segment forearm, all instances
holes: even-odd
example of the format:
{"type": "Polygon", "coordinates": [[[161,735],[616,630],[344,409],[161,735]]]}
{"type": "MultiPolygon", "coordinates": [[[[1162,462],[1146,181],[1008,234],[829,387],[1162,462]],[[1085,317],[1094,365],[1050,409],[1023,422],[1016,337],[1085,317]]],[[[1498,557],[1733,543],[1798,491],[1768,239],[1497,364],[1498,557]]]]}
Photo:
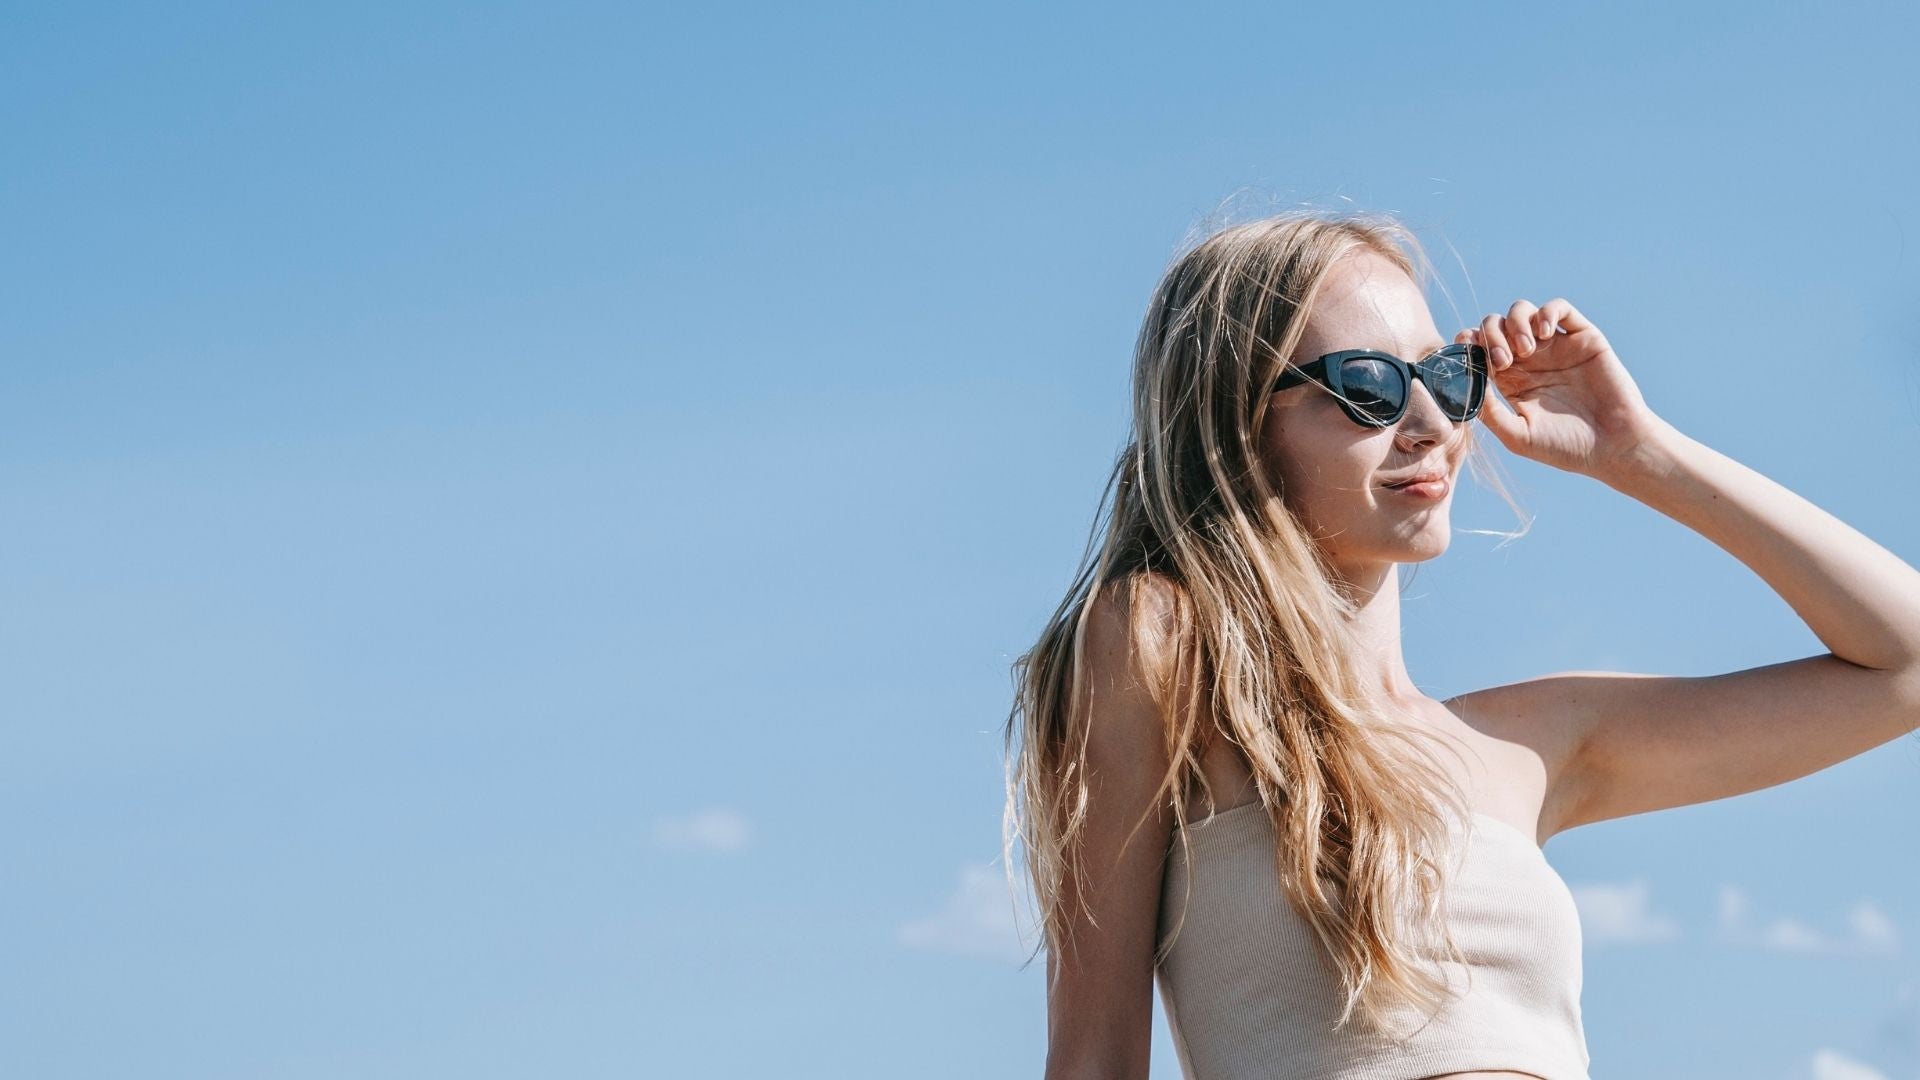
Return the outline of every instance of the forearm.
{"type": "Polygon", "coordinates": [[[1920,672],[1920,573],[1876,542],[1775,481],[1662,423],[1633,459],[1595,478],[1694,529],[1748,566],[1782,597],[1834,655],[1863,667],[1920,672]]]}

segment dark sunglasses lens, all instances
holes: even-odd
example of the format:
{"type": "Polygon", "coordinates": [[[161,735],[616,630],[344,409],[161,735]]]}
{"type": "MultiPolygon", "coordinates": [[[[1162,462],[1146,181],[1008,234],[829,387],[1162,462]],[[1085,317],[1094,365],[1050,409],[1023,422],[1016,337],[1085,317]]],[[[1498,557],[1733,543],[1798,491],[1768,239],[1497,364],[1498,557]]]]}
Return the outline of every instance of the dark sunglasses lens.
{"type": "Polygon", "coordinates": [[[1426,384],[1443,411],[1456,420],[1463,419],[1474,404],[1477,373],[1466,350],[1463,346],[1458,352],[1450,349],[1437,354],[1422,364],[1426,384]]]}
{"type": "Polygon", "coordinates": [[[1345,399],[1358,411],[1381,421],[1390,420],[1401,411],[1408,389],[1397,366],[1373,358],[1358,357],[1346,360],[1342,365],[1341,374],[1345,399]]]}

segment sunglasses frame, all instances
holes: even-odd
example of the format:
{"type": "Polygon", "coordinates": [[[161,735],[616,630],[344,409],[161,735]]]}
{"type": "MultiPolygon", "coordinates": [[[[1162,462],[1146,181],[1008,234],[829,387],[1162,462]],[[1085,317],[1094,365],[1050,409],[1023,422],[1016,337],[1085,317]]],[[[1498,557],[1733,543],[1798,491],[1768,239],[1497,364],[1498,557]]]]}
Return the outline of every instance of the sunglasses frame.
{"type": "Polygon", "coordinates": [[[1416,378],[1440,402],[1428,377],[1439,378],[1428,365],[1437,358],[1466,358],[1470,374],[1471,398],[1463,417],[1448,417],[1456,423],[1469,422],[1477,416],[1485,400],[1489,371],[1485,346],[1471,343],[1452,343],[1412,364],[1389,353],[1366,349],[1343,350],[1327,354],[1303,365],[1291,366],[1275,380],[1272,391],[1277,392],[1311,380],[1321,383],[1333,391],[1342,408],[1356,423],[1371,427],[1390,427],[1400,422],[1412,400],[1412,388],[1416,378]],[[1408,391],[1399,408],[1390,418],[1380,418],[1360,410],[1346,394],[1341,373],[1345,360],[1362,357],[1383,361],[1397,368],[1408,391]]]}

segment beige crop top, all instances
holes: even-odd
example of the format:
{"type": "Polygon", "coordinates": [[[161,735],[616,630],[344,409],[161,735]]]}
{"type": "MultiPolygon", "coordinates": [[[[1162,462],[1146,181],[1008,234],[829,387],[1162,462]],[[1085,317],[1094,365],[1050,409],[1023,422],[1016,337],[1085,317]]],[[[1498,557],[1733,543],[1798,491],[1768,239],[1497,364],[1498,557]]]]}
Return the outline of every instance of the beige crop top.
{"type": "MultiPolygon", "coordinates": [[[[1169,955],[1155,974],[1185,1080],[1415,1080],[1454,1071],[1514,1070],[1553,1080],[1590,1080],[1581,1013],[1582,939],[1578,913],[1571,893],[1535,840],[1505,821],[1476,812],[1448,896],[1454,937],[1471,969],[1472,988],[1445,1005],[1425,1027],[1399,1044],[1367,1027],[1357,1008],[1345,1029],[1332,1030],[1346,997],[1319,940],[1284,897],[1275,860],[1276,835],[1263,805],[1254,801],[1190,823],[1191,867],[1177,834],[1171,842],[1160,907],[1159,940],[1163,944],[1180,920],[1182,899],[1191,881],[1191,899],[1169,955]]],[[[1457,994],[1467,983],[1458,963],[1439,960],[1457,994]]],[[[1425,1014],[1409,1011],[1403,1037],[1425,1014]]]]}

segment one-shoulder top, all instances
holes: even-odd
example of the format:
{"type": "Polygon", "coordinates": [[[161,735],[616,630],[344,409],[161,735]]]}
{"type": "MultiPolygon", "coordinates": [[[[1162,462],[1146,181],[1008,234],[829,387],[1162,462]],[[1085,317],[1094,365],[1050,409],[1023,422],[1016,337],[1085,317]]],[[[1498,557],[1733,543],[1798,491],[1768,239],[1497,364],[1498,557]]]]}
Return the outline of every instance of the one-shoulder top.
{"type": "Polygon", "coordinates": [[[1498,818],[1475,812],[1457,856],[1447,903],[1453,934],[1471,972],[1445,956],[1429,958],[1443,970],[1456,995],[1431,1018],[1408,1006],[1398,1044],[1367,1023],[1357,1006],[1346,1027],[1334,1031],[1346,993],[1318,938],[1281,892],[1274,826],[1257,800],[1190,823],[1191,866],[1177,834],[1172,838],[1162,892],[1158,943],[1178,929],[1171,951],[1155,971],[1158,987],[1185,1080],[1414,1080],[1454,1071],[1514,1070],[1553,1080],[1590,1080],[1581,1012],[1582,934],[1575,899],[1534,838],[1498,818]]]}

